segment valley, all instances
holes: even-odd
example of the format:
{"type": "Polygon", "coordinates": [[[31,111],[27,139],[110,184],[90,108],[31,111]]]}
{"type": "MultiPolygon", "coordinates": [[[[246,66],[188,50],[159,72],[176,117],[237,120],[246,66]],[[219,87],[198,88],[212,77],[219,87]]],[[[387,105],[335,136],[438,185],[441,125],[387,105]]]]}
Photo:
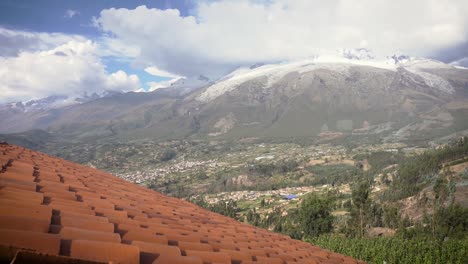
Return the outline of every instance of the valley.
{"type": "Polygon", "coordinates": [[[0,107],[0,132],[0,140],[34,149],[55,156],[109,172],[125,180],[168,195],[186,200],[215,212],[249,224],[317,244],[371,262],[403,259],[405,263],[420,262],[431,254],[432,240],[443,249],[433,259],[443,259],[447,252],[455,252],[454,263],[464,258],[468,214],[468,80],[467,69],[428,59],[404,57],[383,61],[335,58],[330,61],[321,57],[311,60],[240,68],[216,81],[200,80],[195,88],[179,82],[172,87],[145,93],[118,93],[62,107],[49,107],[45,99],[42,103],[8,104],[0,107]],[[380,254],[385,243],[395,246],[385,255],[380,254]],[[412,255],[399,255],[403,246],[412,248],[412,255]]]}
{"type": "MultiPolygon", "coordinates": [[[[124,179],[170,195],[188,200],[202,200],[210,205],[232,200],[238,207],[237,218],[245,222],[249,212],[253,210],[263,219],[274,210],[285,212],[299,204],[303,196],[312,193],[322,194],[333,193],[337,198],[334,214],[343,222],[349,215],[349,210],[345,205],[351,202],[352,188],[356,183],[364,179],[370,180],[370,194],[382,206],[388,203],[397,206],[406,218],[420,220],[423,216],[423,210],[412,205],[419,202],[422,196],[433,197],[432,186],[437,176],[442,170],[419,184],[417,191],[400,194],[406,199],[394,199],[389,197],[389,190],[395,189],[394,180],[399,168],[406,160],[440,149],[443,145],[429,145],[421,146],[396,143],[341,145],[341,141],[306,145],[291,143],[272,143],[220,141],[191,141],[187,140],[157,141],[146,140],[116,144],[105,143],[99,144],[71,144],[42,150],[63,158],[108,171],[124,179]]],[[[453,165],[447,167],[451,174],[450,182],[455,185],[454,199],[465,205],[468,192],[466,184],[468,173],[468,154],[462,154],[461,160],[455,160],[453,165]]]]}
{"type": "MultiPolygon", "coordinates": [[[[237,141],[219,140],[171,140],[167,141],[145,140],[114,143],[102,141],[91,144],[44,144],[41,150],[54,155],[113,173],[123,179],[163,193],[190,201],[198,205],[247,223],[288,235],[294,238],[306,238],[325,247],[368,260],[401,258],[396,249],[385,254],[356,251],[350,253],[351,243],[344,236],[359,240],[354,241],[355,245],[365,245],[371,250],[377,250],[380,243],[415,243],[427,239],[434,241],[439,235],[431,234],[432,222],[443,209],[461,205],[451,218],[461,222],[468,209],[468,142],[466,138],[448,140],[445,144],[376,143],[330,139],[326,143],[322,138],[310,143],[262,142],[257,139],[246,139],[237,141]],[[303,202],[311,197],[317,196],[330,202],[329,212],[333,219],[331,229],[311,236],[303,232],[301,215],[304,211],[303,202]],[[362,225],[356,224],[357,197],[362,191],[366,194],[362,205],[365,211],[362,225]],[[341,244],[346,245],[342,252],[341,244]]],[[[443,237],[455,235],[440,222],[441,227],[435,227],[443,237]]],[[[429,254],[430,247],[417,249],[422,254],[429,254]]],[[[463,239],[465,233],[461,232],[458,237],[463,239]]],[[[457,244],[455,248],[464,247],[457,244]]]]}
{"type": "Polygon", "coordinates": [[[110,1],[0,0],[0,225],[0,263],[79,262],[146,264],[229,264],[350,263],[467,264],[468,253],[468,0],[420,1],[231,0],[110,1]]]}

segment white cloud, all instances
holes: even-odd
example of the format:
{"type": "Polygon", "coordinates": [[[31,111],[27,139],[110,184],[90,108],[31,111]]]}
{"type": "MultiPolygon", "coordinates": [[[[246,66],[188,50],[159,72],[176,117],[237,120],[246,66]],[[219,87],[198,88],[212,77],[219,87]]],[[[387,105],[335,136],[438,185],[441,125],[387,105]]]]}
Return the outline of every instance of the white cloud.
{"type": "Polygon", "coordinates": [[[463,57],[465,58],[462,58],[453,62],[451,62],[451,64],[457,66],[468,67],[468,57],[463,57]]]}
{"type": "Polygon", "coordinates": [[[90,41],[79,41],[73,40],[49,50],[33,51],[21,51],[17,57],[0,57],[0,102],[5,102],[23,100],[37,99],[52,95],[64,95],[79,96],[85,93],[101,92],[105,90],[127,91],[140,89],[140,83],[139,78],[135,75],[128,75],[122,71],[118,71],[109,75],[106,70],[100,59],[97,55],[97,45],[90,41]]]}
{"type": "Polygon", "coordinates": [[[178,78],[182,77],[182,76],[167,72],[168,71],[161,70],[154,66],[152,66],[144,69],[145,71],[146,72],[152,75],[161,77],[174,78],[178,78]]]}
{"type": "Polygon", "coordinates": [[[86,41],[86,38],[78,35],[71,35],[59,33],[51,33],[33,32],[17,30],[12,30],[0,27],[0,56],[5,57],[13,56],[17,56],[20,52],[25,51],[33,51],[48,50],[71,41],[86,41]]]}
{"type": "Polygon", "coordinates": [[[184,76],[182,76],[175,74],[159,69],[158,68],[154,66],[149,66],[151,67],[147,67],[143,70],[148,73],[152,75],[160,77],[171,78],[170,80],[166,80],[157,82],[147,82],[148,88],[149,86],[148,91],[153,91],[158,89],[170,87],[172,84],[176,82],[182,78],[184,78],[184,76]]]}
{"type": "Polygon", "coordinates": [[[177,77],[169,80],[156,82],[148,82],[147,84],[149,88],[148,87],[148,91],[155,91],[155,90],[169,87],[174,83],[183,77],[177,77]]]}
{"type": "Polygon", "coordinates": [[[69,9],[65,11],[65,13],[64,17],[70,19],[77,15],[79,15],[79,12],[75,10],[69,9]]]}
{"type": "Polygon", "coordinates": [[[139,56],[140,52],[140,47],[127,45],[118,39],[107,37],[109,36],[104,36],[99,38],[96,42],[98,46],[98,55],[101,57],[112,57],[117,60],[124,61],[129,61],[139,56]]]}
{"type": "Polygon", "coordinates": [[[121,91],[125,91],[124,92],[137,90],[140,86],[140,81],[138,77],[138,76],[133,74],[129,75],[125,72],[121,70],[106,76],[104,76],[104,81],[105,81],[103,86],[105,90],[121,91]]]}
{"type": "Polygon", "coordinates": [[[415,56],[427,56],[436,51],[468,41],[468,2],[463,0],[411,0],[332,0],[328,1],[314,0],[278,0],[265,2],[241,0],[227,1],[201,2],[194,12],[195,16],[182,17],[178,10],[147,9],[144,5],[132,10],[124,9],[111,9],[103,10],[95,22],[103,31],[107,32],[126,45],[138,47],[140,51],[135,62],[141,65],[155,66],[159,69],[185,76],[222,73],[237,66],[258,62],[268,62],[303,58],[314,55],[324,50],[365,47],[373,50],[378,55],[384,56],[396,53],[404,53],[415,56]]]}

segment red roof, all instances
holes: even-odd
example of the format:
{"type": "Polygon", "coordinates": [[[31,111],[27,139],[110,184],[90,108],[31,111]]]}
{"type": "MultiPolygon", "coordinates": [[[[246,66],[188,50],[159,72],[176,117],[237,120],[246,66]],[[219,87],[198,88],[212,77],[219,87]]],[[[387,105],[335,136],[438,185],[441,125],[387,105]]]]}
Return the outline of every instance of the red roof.
{"type": "Polygon", "coordinates": [[[96,262],[129,263],[357,263],[355,259],[322,249],[313,245],[248,225],[209,211],[185,201],[167,196],[123,180],[108,173],[13,145],[0,144],[0,243],[2,258],[12,257],[19,251],[18,259],[45,258],[54,259],[56,263],[77,260],[96,262]]]}

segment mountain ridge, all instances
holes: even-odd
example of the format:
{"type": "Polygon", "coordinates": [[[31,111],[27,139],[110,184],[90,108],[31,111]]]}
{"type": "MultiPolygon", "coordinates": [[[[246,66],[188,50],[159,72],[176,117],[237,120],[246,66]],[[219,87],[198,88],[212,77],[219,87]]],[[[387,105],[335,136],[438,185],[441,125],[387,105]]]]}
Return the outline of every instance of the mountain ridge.
{"type": "Polygon", "coordinates": [[[242,67],[213,83],[202,77],[198,78],[203,85],[199,87],[178,85],[148,93],[131,93],[117,94],[62,108],[45,110],[38,113],[1,112],[3,126],[0,133],[20,132],[32,129],[42,129],[54,134],[65,135],[71,138],[100,138],[104,137],[141,138],[227,137],[231,138],[250,137],[319,137],[324,132],[351,134],[355,131],[366,134],[378,134],[389,140],[393,137],[404,138],[428,133],[428,137],[438,137],[466,129],[464,115],[468,110],[468,69],[458,68],[435,60],[402,56],[394,56],[385,60],[373,60],[330,56],[324,56],[295,62],[272,64],[259,64],[254,67],[242,67]],[[382,133],[382,124],[390,124],[382,133]]]}

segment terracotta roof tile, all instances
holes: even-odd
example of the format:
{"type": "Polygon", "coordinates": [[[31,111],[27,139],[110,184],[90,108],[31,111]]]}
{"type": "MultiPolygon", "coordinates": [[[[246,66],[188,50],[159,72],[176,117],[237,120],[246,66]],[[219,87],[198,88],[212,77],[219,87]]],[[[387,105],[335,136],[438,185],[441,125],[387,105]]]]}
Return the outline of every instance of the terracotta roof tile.
{"type": "Polygon", "coordinates": [[[157,235],[151,232],[134,229],[128,231],[124,234],[122,238],[123,240],[134,241],[142,241],[146,242],[159,244],[163,244],[167,245],[168,243],[168,238],[165,236],[161,235],[157,235]]]}
{"type": "Polygon", "coordinates": [[[174,256],[181,256],[181,252],[179,248],[176,246],[170,246],[166,244],[152,243],[147,242],[143,241],[132,241],[131,245],[133,245],[140,248],[140,251],[144,252],[160,254],[168,254],[174,256]]]}
{"type": "Polygon", "coordinates": [[[222,252],[226,253],[231,257],[232,261],[243,262],[251,261],[253,260],[253,256],[247,252],[238,251],[234,250],[229,250],[221,249],[220,252],[222,252]]]}
{"type": "Polygon", "coordinates": [[[203,264],[203,262],[201,258],[197,256],[193,256],[189,257],[185,256],[173,256],[168,254],[164,254],[160,256],[152,263],[155,264],[203,264]]]}
{"type": "Polygon", "coordinates": [[[40,252],[49,254],[58,255],[60,248],[60,237],[57,235],[38,232],[25,231],[21,230],[5,229],[0,229],[0,244],[2,245],[28,249],[33,250],[40,252]]]}
{"type": "Polygon", "coordinates": [[[44,193],[44,196],[52,197],[56,197],[59,198],[73,201],[77,201],[76,193],[59,189],[55,189],[51,187],[44,187],[40,189],[40,192],[44,193]]]}
{"type": "Polygon", "coordinates": [[[0,199],[0,216],[20,216],[32,218],[45,220],[50,222],[50,218],[52,214],[52,210],[46,206],[40,205],[31,204],[27,201],[23,201],[4,199],[0,199]]]}
{"type": "Polygon", "coordinates": [[[197,243],[182,241],[178,241],[178,247],[182,250],[188,250],[207,251],[214,251],[213,247],[211,245],[204,243],[197,243]]]}
{"type": "Polygon", "coordinates": [[[139,248],[135,246],[129,245],[105,242],[92,241],[86,240],[72,240],[71,245],[70,256],[75,258],[96,261],[103,261],[110,262],[110,261],[123,264],[130,264],[139,263],[140,253],[139,248]]]}
{"type": "Polygon", "coordinates": [[[88,218],[77,218],[73,216],[67,215],[63,215],[65,216],[60,216],[60,225],[73,227],[90,230],[105,232],[114,232],[114,225],[111,223],[105,223],[100,220],[92,220],[88,218]]]}
{"type": "Polygon", "coordinates": [[[137,222],[130,218],[124,218],[118,217],[108,216],[106,217],[110,223],[121,224],[137,224],[135,223],[137,222]]]}
{"type": "Polygon", "coordinates": [[[202,251],[190,250],[186,250],[185,252],[187,256],[197,256],[201,258],[204,262],[213,263],[221,263],[230,264],[231,262],[231,256],[224,252],[212,252],[202,251]]]}
{"type": "Polygon", "coordinates": [[[84,214],[91,215],[95,215],[95,213],[92,209],[88,208],[84,208],[77,206],[71,205],[66,205],[62,203],[55,203],[53,202],[48,205],[48,206],[53,209],[62,212],[66,212],[84,214]]]}
{"type": "Polygon", "coordinates": [[[32,202],[33,203],[39,204],[43,202],[43,194],[41,193],[30,191],[26,191],[26,190],[9,187],[5,187],[1,189],[0,190],[0,198],[8,198],[22,200],[27,200],[32,202]]]}
{"type": "Polygon", "coordinates": [[[127,219],[128,217],[128,215],[126,211],[120,211],[112,209],[108,209],[100,208],[99,206],[94,209],[96,213],[106,217],[112,216],[113,217],[127,219]]]}
{"type": "Polygon", "coordinates": [[[274,258],[258,256],[256,258],[256,263],[274,264],[284,264],[284,261],[282,259],[278,258],[274,258]]]}
{"type": "Polygon", "coordinates": [[[18,216],[14,214],[10,216],[0,216],[0,227],[6,229],[10,229],[30,231],[41,232],[46,233],[49,231],[50,221],[49,219],[39,219],[31,217],[23,216],[18,216]]]}
{"type": "MultiPolygon", "coordinates": [[[[13,187],[11,188],[21,189],[29,191],[36,191],[37,187],[36,183],[28,181],[24,181],[14,178],[13,179],[3,178],[0,177],[0,187],[13,187]]],[[[0,175],[1,177],[1,173],[0,175]]]]}
{"type": "Polygon", "coordinates": [[[87,220],[104,223],[109,223],[109,219],[105,217],[95,216],[96,215],[81,214],[73,212],[61,212],[60,215],[61,217],[66,218],[77,218],[87,220]]]}
{"type": "Polygon", "coordinates": [[[120,243],[121,241],[120,235],[115,233],[107,232],[102,232],[89,230],[70,227],[63,227],[60,231],[60,237],[63,239],[67,239],[72,240],[76,239],[87,240],[98,241],[109,242],[120,243]]]}
{"type": "Polygon", "coordinates": [[[360,263],[351,258],[325,250],[307,243],[295,240],[289,237],[251,226],[211,212],[185,201],[170,197],[127,182],[108,173],[12,145],[2,144],[0,148],[0,245],[4,246],[34,250],[40,253],[58,255],[69,258],[91,261],[122,263],[169,263],[173,264],[232,263],[360,263]]]}

